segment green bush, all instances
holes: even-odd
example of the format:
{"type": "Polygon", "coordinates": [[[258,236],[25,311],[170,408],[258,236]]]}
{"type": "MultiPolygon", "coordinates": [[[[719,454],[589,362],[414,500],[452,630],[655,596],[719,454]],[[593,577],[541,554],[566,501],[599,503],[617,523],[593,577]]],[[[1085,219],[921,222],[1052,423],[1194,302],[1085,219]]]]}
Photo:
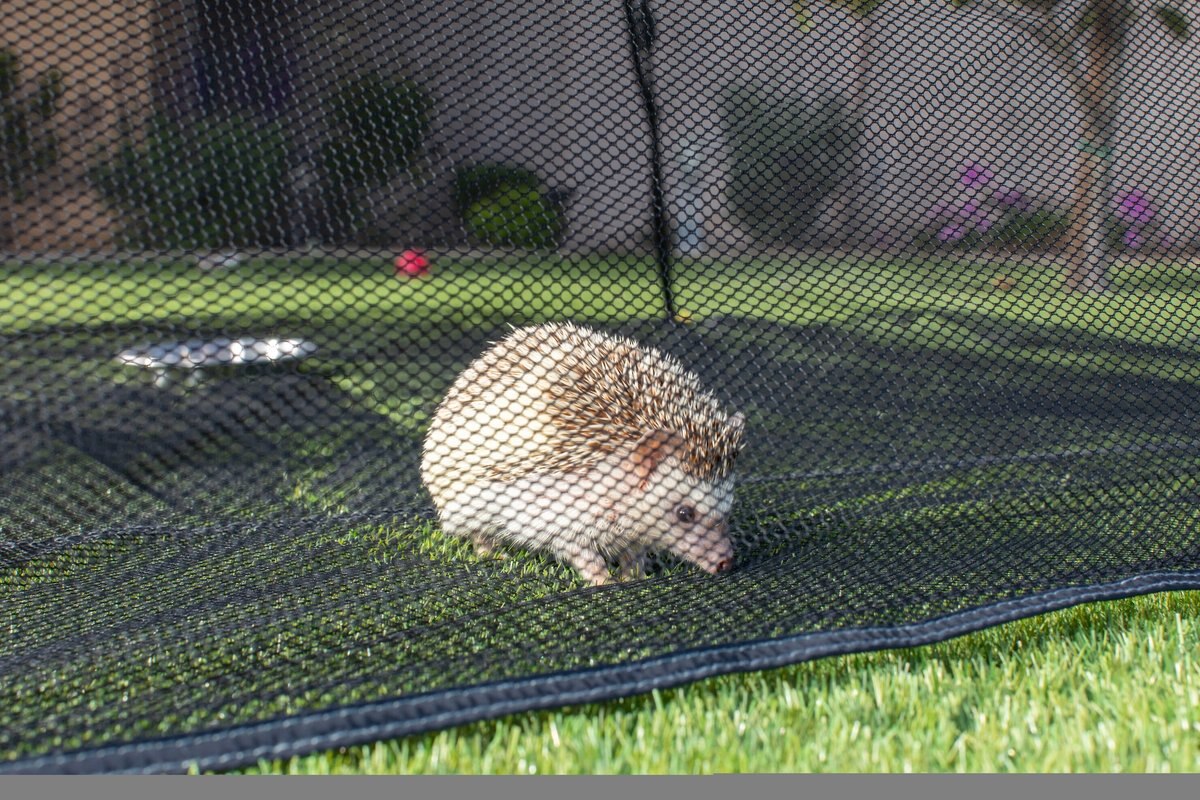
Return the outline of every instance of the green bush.
{"type": "Polygon", "coordinates": [[[1070,215],[1057,209],[1042,208],[1024,212],[1014,212],[1005,218],[1001,224],[992,229],[990,237],[983,243],[1006,248],[1017,248],[1029,251],[1040,251],[1054,246],[1070,227],[1070,215]]]}
{"type": "Polygon", "coordinates": [[[565,213],[561,205],[546,188],[535,173],[523,168],[497,164],[482,164],[465,167],[456,173],[453,191],[453,200],[472,239],[484,245],[533,249],[552,249],[560,243],[565,227],[565,213]]]}
{"type": "Polygon", "coordinates": [[[459,212],[465,215],[468,208],[481,198],[510,188],[523,187],[540,191],[543,183],[536,173],[526,168],[494,163],[483,163],[460,168],[455,173],[452,199],[459,212]]]}
{"type": "Polygon", "coordinates": [[[510,186],[474,201],[468,209],[465,218],[467,228],[472,237],[484,244],[532,249],[551,249],[558,245],[561,228],[560,212],[540,190],[527,187],[510,186]]]}
{"type": "Polygon", "coordinates": [[[140,140],[130,136],[108,160],[96,165],[90,172],[91,181],[103,198],[121,212],[125,245],[153,249],[189,249],[278,244],[282,236],[284,213],[282,202],[289,145],[279,125],[234,115],[223,118],[203,118],[183,124],[159,115],[151,120],[140,140]]]}
{"type": "Polygon", "coordinates": [[[409,80],[369,74],[343,84],[326,102],[331,126],[318,154],[326,214],[324,239],[340,240],[351,236],[366,225],[362,204],[367,190],[385,185],[411,166],[413,156],[418,152],[430,122],[433,102],[421,88],[409,80]]]}
{"type": "Polygon", "coordinates": [[[20,199],[27,193],[29,180],[57,163],[59,156],[59,143],[50,123],[60,107],[65,85],[64,75],[56,69],[46,70],[37,77],[35,90],[27,95],[22,92],[20,58],[11,50],[0,48],[0,195],[20,199]]]}
{"type": "Polygon", "coordinates": [[[862,131],[862,120],[851,116],[843,102],[835,96],[815,97],[785,94],[756,85],[731,85],[723,92],[722,111],[730,158],[727,195],[732,211],[741,224],[761,242],[773,244],[799,244],[807,237],[828,196],[853,172],[853,152],[862,131]]]}
{"type": "MultiPolygon", "coordinates": [[[[91,170],[90,179],[103,198],[121,212],[126,245],[155,249],[269,245],[284,243],[287,226],[288,169],[292,160],[291,145],[282,126],[247,115],[232,114],[180,121],[157,115],[143,131],[130,134],[117,150],[91,170]]],[[[367,222],[363,207],[367,189],[382,186],[409,167],[427,129],[432,105],[427,95],[411,81],[368,75],[341,85],[327,101],[329,126],[315,154],[323,212],[316,223],[323,241],[344,241],[359,232],[367,222]]]]}

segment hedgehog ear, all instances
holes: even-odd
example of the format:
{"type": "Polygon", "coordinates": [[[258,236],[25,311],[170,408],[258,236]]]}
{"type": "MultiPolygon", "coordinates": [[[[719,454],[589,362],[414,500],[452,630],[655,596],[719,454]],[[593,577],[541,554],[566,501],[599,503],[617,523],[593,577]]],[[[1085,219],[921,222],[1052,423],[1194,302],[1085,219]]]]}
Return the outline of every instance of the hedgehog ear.
{"type": "Polygon", "coordinates": [[[745,427],[745,417],[743,413],[739,411],[734,414],[729,423],[731,428],[737,437],[741,437],[744,433],[745,427]]]}
{"type": "Polygon", "coordinates": [[[656,430],[650,432],[637,442],[629,459],[629,466],[639,489],[646,489],[650,477],[665,459],[675,454],[683,445],[683,440],[678,434],[663,430],[656,430]]]}

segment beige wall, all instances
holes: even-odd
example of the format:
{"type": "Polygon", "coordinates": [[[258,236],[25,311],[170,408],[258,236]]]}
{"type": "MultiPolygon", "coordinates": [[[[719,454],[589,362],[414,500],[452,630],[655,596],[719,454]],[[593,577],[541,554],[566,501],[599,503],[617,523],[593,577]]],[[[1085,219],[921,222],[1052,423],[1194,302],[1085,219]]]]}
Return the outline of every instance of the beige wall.
{"type": "Polygon", "coordinates": [[[571,0],[523,0],[505,3],[428,1],[352,0],[339,4],[340,13],[329,13],[327,5],[311,0],[294,24],[302,91],[317,95],[343,74],[362,68],[393,70],[412,77],[433,94],[437,106],[420,184],[399,180],[375,199],[397,220],[395,237],[407,240],[450,241],[463,236],[448,205],[453,168],[469,162],[498,161],[534,168],[551,186],[572,189],[570,246],[619,250],[641,246],[648,240],[649,166],[644,116],[628,62],[628,46],[620,3],[571,0]]]}
{"type": "MultiPolygon", "coordinates": [[[[660,38],[655,60],[666,160],[677,164],[687,146],[699,152],[702,207],[709,240],[727,254],[747,245],[725,204],[726,160],[718,97],[726,82],[753,80],[790,92],[849,91],[854,85],[864,36],[869,44],[868,87],[863,99],[874,139],[864,154],[863,172],[848,192],[860,205],[855,215],[842,221],[863,241],[903,239],[942,196],[955,191],[956,168],[967,159],[985,162],[997,172],[997,182],[1018,185],[1065,204],[1074,167],[1077,111],[1051,58],[1032,40],[983,12],[957,10],[941,0],[891,0],[864,26],[817,0],[810,30],[800,30],[788,1],[753,0],[717,5],[708,0],[656,0],[660,38]]],[[[335,20],[343,27],[336,48],[311,37],[313,55],[388,64],[421,80],[438,98],[431,172],[444,176],[460,161],[501,160],[536,167],[549,181],[574,188],[571,246],[606,249],[643,246],[648,238],[649,190],[645,118],[632,77],[621,3],[536,0],[507,3],[356,0],[335,20]]],[[[1181,241],[1200,237],[1200,39],[1179,43],[1157,22],[1155,0],[1135,0],[1139,13],[1132,35],[1114,169],[1119,186],[1143,187],[1159,199],[1171,234],[1181,241]]],[[[673,210],[681,201],[680,172],[669,168],[666,189],[673,210]]],[[[1200,23],[1200,3],[1190,0],[1179,5],[1200,23]]],[[[441,209],[427,213],[428,220],[444,219],[441,209]]],[[[414,236],[433,228],[417,221],[414,236]]]]}
{"type": "MultiPolygon", "coordinates": [[[[968,158],[988,162],[1001,182],[1019,184],[1063,200],[1073,163],[1075,109],[1049,58],[1031,41],[978,13],[954,10],[940,0],[892,0],[864,27],[814,0],[815,22],[807,33],[797,27],[788,1],[743,0],[719,15],[710,1],[657,0],[660,40],[656,63],[666,159],[671,163],[689,146],[698,151],[703,214],[710,240],[728,254],[745,244],[724,203],[725,155],[717,96],[730,80],[755,79],[791,93],[852,88],[863,35],[870,36],[870,88],[865,98],[874,137],[853,195],[867,205],[846,223],[863,237],[904,235],[954,183],[956,166],[968,158]]],[[[448,203],[453,168],[473,161],[501,161],[533,167],[552,185],[572,188],[570,246],[608,250],[643,247],[649,238],[649,166],[645,114],[633,80],[621,4],[604,0],[462,0],[280,0],[295,63],[297,102],[290,125],[297,138],[320,127],[315,100],[341,77],[364,67],[412,75],[436,97],[436,114],[419,180],[399,179],[372,199],[396,241],[421,244],[453,243],[463,236],[448,203]]],[[[28,73],[56,65],[69,75],[63,165],[44,183],[39,202],[20,209],[20,245],[35,249],[104,246],[112,223],[80,181],[85,161],[115,136],[120,119],[141,120],[152,92],[187,85],[185,51],[180,47],[191,0],[2,0],[4,43],[18,47],[28,73]]],[[[1166,35],[1154,16],[1155,0],[1140,0],[1114,168],[1120,185],[1145,187],[1161,200],[1172,234],[1181,240],[1200,237],[1200,38],[1181,44],[1166,35]]],[[[678,172],[669,172],[666,189],[673,209],[681,200],[678,172]]],[[[1190,0],[1180,6],[1200,21],[1200,5],[1190,0]]]]}
{"type": "Polygon", "coordinates": [[[15,241],[10,245],[21,250],[102,249],[112,244],[113,220],[84,182],[85,172],[96,151],[110,144],[124,122],[136,127],[146,115],[151,71],[151,0],[3,0],[0,4],[0,44],[19,54],[24,82],[29,83],[47,68],[64,72],[66,92],[54,128],[61,141],[59,164],[38,179],[32,198],[7,206],[15,241]]]}

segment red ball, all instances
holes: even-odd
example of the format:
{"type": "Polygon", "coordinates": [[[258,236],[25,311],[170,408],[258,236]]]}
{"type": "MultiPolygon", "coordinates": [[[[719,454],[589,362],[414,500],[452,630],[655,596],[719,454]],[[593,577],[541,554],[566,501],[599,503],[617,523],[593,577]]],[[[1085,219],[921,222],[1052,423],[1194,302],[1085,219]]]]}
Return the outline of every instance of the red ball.
{"type": "Polygon", "coordinates": [[[395,275],[400,276],[417,277],[428,273],[430,264],[428,259],[420,249],[410,249],[404,251],[395,258],[395,275]]]}

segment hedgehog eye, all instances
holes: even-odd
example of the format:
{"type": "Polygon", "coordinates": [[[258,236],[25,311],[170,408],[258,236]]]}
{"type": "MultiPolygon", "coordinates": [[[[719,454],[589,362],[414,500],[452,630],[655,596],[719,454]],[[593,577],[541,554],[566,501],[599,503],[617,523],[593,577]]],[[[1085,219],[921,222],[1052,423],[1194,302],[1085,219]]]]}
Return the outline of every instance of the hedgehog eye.
{"type": "Polygon", "coordinates": [[[674,513],[678,520],[684,523],[689,524],[695,521],[696,512],[693,506],[684,503],[676,506],[674,513]]]}

